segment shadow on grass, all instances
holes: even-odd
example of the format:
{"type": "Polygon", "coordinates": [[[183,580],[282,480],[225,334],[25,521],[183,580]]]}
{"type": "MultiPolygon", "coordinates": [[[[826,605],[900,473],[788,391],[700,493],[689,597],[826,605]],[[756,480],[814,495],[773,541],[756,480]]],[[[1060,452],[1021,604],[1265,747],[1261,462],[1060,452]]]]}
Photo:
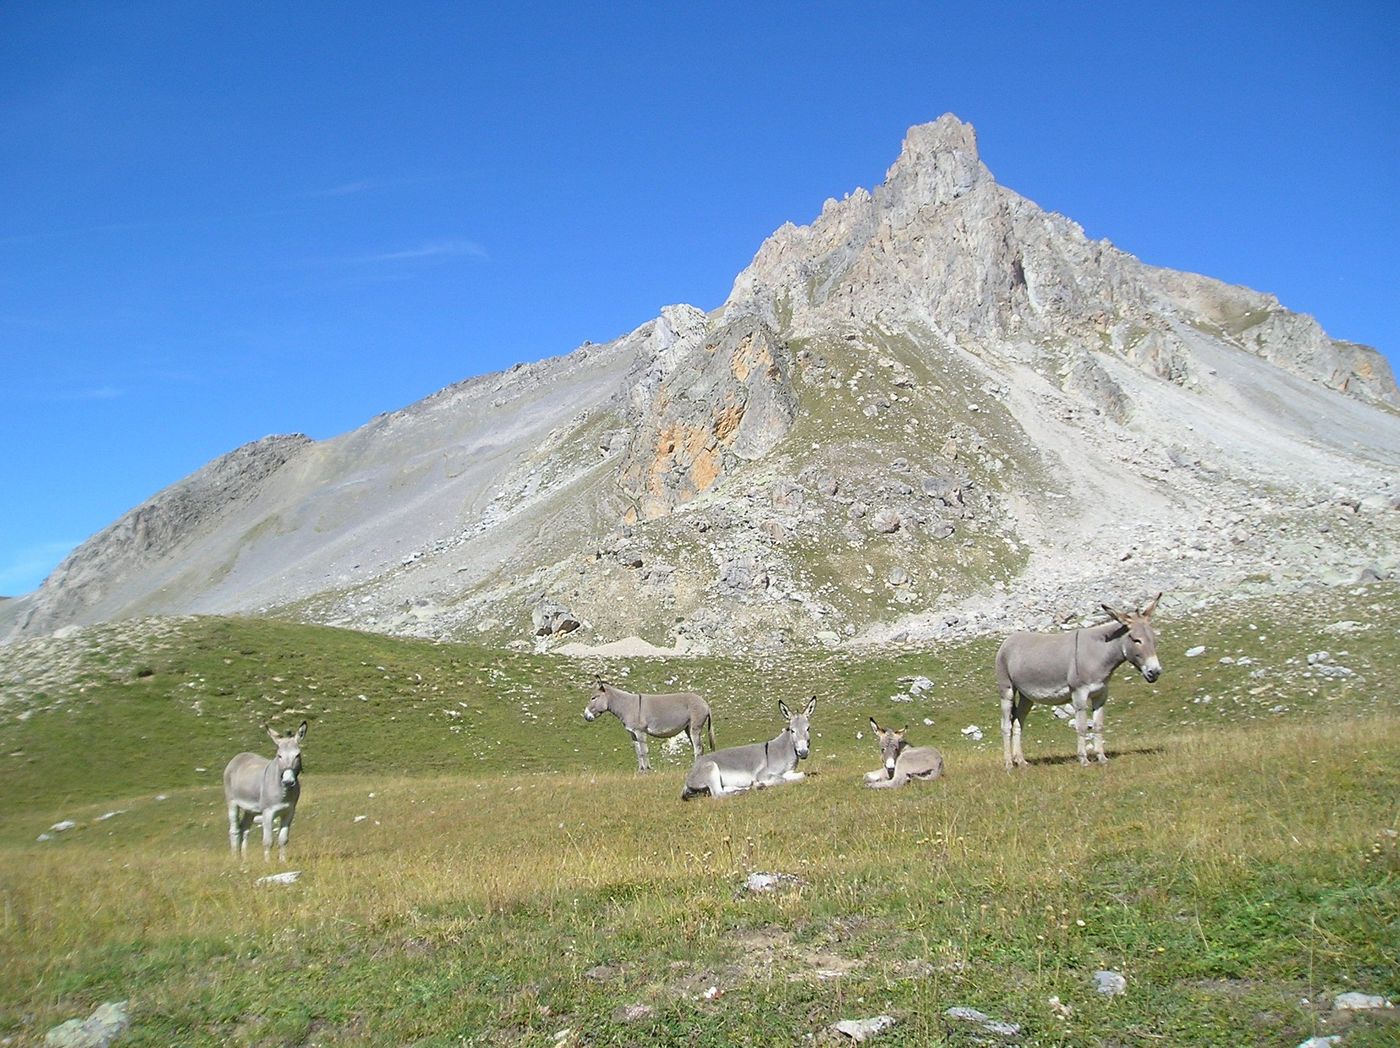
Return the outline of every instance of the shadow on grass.
{"type": "MultiPolygon", "coordinates": [[[[1056,755],[1027,758],[1028,764],[1032,766],[1051,766],[1073,764],[1078,762],[1077,754],[1061,754],[1056,755]]],[[[1156,755],[1165,752],[1165,747],[1159,746],[1150,746],[1124,750],[1112,750],[1107,752],[1110,760],[1139,756],[1156,755]]],[[[1097,761],[1091,760],[1091,765],[1097,764],[1097,761]]]]}

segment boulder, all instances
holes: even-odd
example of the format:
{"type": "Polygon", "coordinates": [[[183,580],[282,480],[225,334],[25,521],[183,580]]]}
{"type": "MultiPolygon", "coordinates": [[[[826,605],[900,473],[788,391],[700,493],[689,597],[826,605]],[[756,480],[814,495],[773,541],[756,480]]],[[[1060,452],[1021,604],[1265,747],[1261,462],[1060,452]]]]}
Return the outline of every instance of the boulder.
{"type": "Polygon", "coordinates": [[[44,1043],[47,1048],[106,1048],[119,1038],[130,1027],[129,1001],[103,1003],[86,1019],[72,1019],[46,1032],[44,1043]]]}
{"type": "Polygon", "coordinates": [[[544,597],[535,606],[532,611],[532,623],[536,637],[545,637],[566,634],[578,629],[582,623],[563,603],[544,597]]]}

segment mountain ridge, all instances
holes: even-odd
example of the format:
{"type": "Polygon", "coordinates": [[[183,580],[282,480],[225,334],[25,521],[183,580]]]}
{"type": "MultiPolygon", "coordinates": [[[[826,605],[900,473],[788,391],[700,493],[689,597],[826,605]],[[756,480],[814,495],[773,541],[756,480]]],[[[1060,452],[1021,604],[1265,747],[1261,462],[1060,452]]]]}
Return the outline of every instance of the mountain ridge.
{"type": "Polygon", "coordinates": [[[329,441],[279,436],[243,446],[161,492],[79,547],[37,591],[0,608],[0,638],[138,614],[204,612],[280,614],[375,630],[553,645],[553,623],[572,622],[570,638],[600,643],[634,634],[689,645],[873,642],[1055,617],[1119,588],[1173,589],[1194,599],[1242,585],[1294,586],[1396,572],[1400,397],[1385,359],[1372,349],[1330,339],[1313,318],[1284,310],[1273,296],[1146,264],[998,184],[979,158],[973,128],[950,115],[911,129],[882,186],[827,201],[811,225],[785,224],[766,239],[715,312],[674,305],[620,339],[462,382],[329,441]],[[1086,557],[1085,542],[1108,534],[1117,547],[1086,557]],[[1248,564],[1238,546],[1262,545],[1248,564]]]}

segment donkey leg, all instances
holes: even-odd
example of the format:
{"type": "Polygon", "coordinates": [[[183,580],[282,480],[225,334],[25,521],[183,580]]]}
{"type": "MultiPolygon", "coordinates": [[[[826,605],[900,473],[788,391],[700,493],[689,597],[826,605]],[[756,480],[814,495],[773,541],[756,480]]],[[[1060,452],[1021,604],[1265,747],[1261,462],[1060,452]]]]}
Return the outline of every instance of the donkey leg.
{"type": "Polygon", "coordinates": [[[872,779],[867,775],[866,785],[873,789],[887,789],[903,787],[910,780],[904,773],[897,771],[892,779],[888,777],[882,769],[877,773],[870,773],[879,775],[878,779],[872,779]]]}
{"type": "Polygon", "coordinates": [[[1025,721],[1032,706],[1031,700],[1022,695],[1017,694],[1012,717],[1012,748],[1014,764],[1019,767],[1028,767],[1028,762],[1024,756],[1022,747],[1023,729],[1025,721]]]}
{"type": "Polygon", "coordinates": [[[1012,724],[1015,689],[1011,685],[1001,689],[1001,721],[1003,741],[1004,763],[1006,770],[1011,770],[1013,766],[1013,755],[1011,738],[1012,732],[1012,724]]]}
{"type": "Polygon", "coordinates": [[[629,733],[632,737],[638,764],[638,773],[644,773],[652,770],[649,764],[647,745],[641,732],[629,730],[629,733]]]}
{"type": "Polygon", "coordinates": [[[235,858],[239,853],[241,834],[240,830],[241,822],[241,813],[236,803],[230,803],[228,810],[230,848],[235,858]]]}
{"type": "Polygon", "coordinates": [[[1098,763],[1107,763],[1106,748],[1104,733],[1104,708],[1107,696],[1106,691],[1095,701],[1092,712],[1092,719],[1093,735],[1098,763]]]}
{"type": "Polygon", "coordinates": [[[694,759],[698,759],[702,754],[701,736],[700,725],[692,720],[689,727],[688,735],[692,745],[694,759]]]}
{"type": "Polygon", "coordinates": [[[748,789],[751,784],[740,786],[732,784],[726,788],[723,782],[718,766],[711,763],[707,770],[706,782],[711,796],[716,797],[731,795],[748,789]]]}
{"type": "Polygon", "coordinates": [[[239,852],[240,858],[246,861],[246,856],[252,829],[256,821],[256,813],[244,810],[239,813],[239,852]]]}
{"type": "Polygon", "coordinates": [[[261,816],[263,831],[263,837],[264,857],[265,861],[269,861],[274,835],[273,829],[274,817],[274,813],[270,810],[264,810],[261,816]]]}
{"type": "Polygon", "coordinates": [[[289,839],[291,825],[294,817],[294,809],[290,808],[282,813],[281,823],[278,835],[279,861],[285,862],[287,858],[287,847],[289,839]]]}
{"type": "Polygon", "coordinates": [[[1072,699],[1077,737],[1077,751],[1078,759],[1081,765],[1087,766],[1089,762],[1087,749],[1088,713],[1089,700],[1087,687],[1074,690],[1072,699]]]}

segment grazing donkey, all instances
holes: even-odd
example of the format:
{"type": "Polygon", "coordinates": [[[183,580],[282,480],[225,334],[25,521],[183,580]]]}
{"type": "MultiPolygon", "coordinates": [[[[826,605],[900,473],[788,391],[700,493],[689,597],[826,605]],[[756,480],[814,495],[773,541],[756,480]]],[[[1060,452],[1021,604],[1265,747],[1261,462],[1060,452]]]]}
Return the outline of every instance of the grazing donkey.
{"type": "Polygon", "coordinates": [[[800,714],[793,714],[782,700],[778,703],[780,712],[787,722],[782,732],[771,741],[721,749],[699,758],[687,774],[682,795],[683,800],[705,793],[715,797],[802,779],[806,776],[795,770],[799,761],[808,756],[810,720],[817,701],[814,694],[800,714]]]}
{"type": "Polygon", "coordinates": [[[1150,619],[1160,598],[1160,592],[1138,612],[1123,612],[1102,604],[1112,620],[1097,626],[1051,634],[1020,632],[1007,637],[996,655],[996,669],[1001,698],[1005,768],[1026,765],[1021,742],[1023,721],[1033,703],[1073,704],[1079,762],[1089,764],[1087,741],[1092,742],[1099,763],[1107,762],[1103,732],[1104,709],[1109,678],[1124,661],[1131,663],[1150,684],[1157,680],[1162,671],[1156,652],[1156,637],[1150,619]],[[1092,739],[1086,740],[1091,704],[1093,719],[1092,739]]]}
{"type": "Polygon", "coordinates": [[[584,712],[584,720],[591,722],[604,712],[611,712],[619,719],[632,739],[636,753],[639,773],[651,771],[645,737],[670,738],[683,731],[687,731],[696,759],[703,753],[701,727],[708,731],[710,750],[715,749],[710,708],[707,702],[696,693],[645,694],[626,692],[599,679],[584,712]]]}
{"type": "Polygon", "coordinates": [[[933,747],[909,747],[905,740],[907,728],[896,731],[884,729],[871,716],[870,725],[879,743],[884,768],[865,773],[865,783],[872,788],[899,788],[914,780],[932,781],[942,776],[943,760],[940,751],[933,747]]]}
{"type": "Polygon", "coordinates": [[[302,765],[300,746],[306,735],[309,724],[304,720],[294,734],[280,736],[268,726],[267,733],[277,745],[277,755],[271,760],[250,752],[240,753],[229,762],[224,771],[224,791],[228,808],[230,844],[234,855],[246,855],[248,834],[256,817],[261,816],[265,860],[270,857],[275,821],[281,823],[278,835],[279,859],[285,862],[288,839],[299,796],[302,765]]]}

